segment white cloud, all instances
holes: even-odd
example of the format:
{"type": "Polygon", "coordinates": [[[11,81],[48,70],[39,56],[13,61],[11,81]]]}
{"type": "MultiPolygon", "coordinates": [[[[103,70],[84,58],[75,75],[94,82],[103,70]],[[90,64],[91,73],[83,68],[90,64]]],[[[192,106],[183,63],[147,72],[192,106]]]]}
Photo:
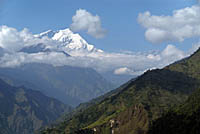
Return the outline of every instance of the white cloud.
{"type": "Polygon", "coordinates": [[[195,52],[199,49],[200,49],[200,42],[195,43],[193,44],[191,49],[189,49],[188,54],[191,54],[195,52]]]}
{"type": "Polygon", "coordinates": [[[145,72],[143,71],[135,71],[130,69],[126,67],[121,67],[123,68],[119,68],[114,70],[114,74],[119,75],[133,75],[137,76],[145,72]]]}
{"type": "Polygon", "coordinates": [[[145,28],[146,28],[145,36],[147,40],[153,43],[159,43],[171,41],[177,41],[181,42],[188,38],[196,37],[200,37],[200,7],[199,5],[195,5],[195,6],[183,8],[183,9],[173,11],[173,12],[172,16],[163,16],[165,15],[160,16],[150,15],[152,14],[148,11],[144,13],[140,13],[138,17],[138,22],[145,28]]]}
{"type": "Polygon", "coordinates": [[[138,75],[142,74],[145,70],[147,70],[151,68],[161,68],[178,60],[187,56],[189,55],[185,53],[178,49],[174,46],[172,45],[168,45],[163,51],[156,53],[133,53],[129,54],[125,53],[105,53],[107,52],[99,53],[92,53],[85,56],[66,57],[63,53],[56,52],[42,53],[31,54],[21,53],[7,54],[0,58],[0,66],[3,67],[13,67],[18,66],[22,64],[35,62],[36,63],[44,63],[51,64],[55,66],[61,66],[66,65],[80,67],[87,67],[92,68],[98,71],[99,72],[103,72],[112,71],[116,74],[120,75],[125,74],[134,75],[138,75]]]}
{"type": "Polygon", "coordinates": [[[0,47],[6,50],[6,51],[13,52],[19,51],[22,48],[26,46],[35,45],[39,44],[38,43],[50,44],[54,44],[57,42],[54,42],[54,41],[44,37],[44,38],[41,39],[37,38],[31,33],[26,28],[21,31],[18,31],[17,29],[6,26],[0,26],[0,47]]]}
{"type": "Polygon", "coordinates": [[[70,27],[71,30],[75,32],[80,31],[87,31],[88,34],[96,38],[101,38],[105,36],[106,32],[106,30],[102,28],[101,23],[100,17],[97,15],[95,16],[90,13],[87,11],[83,9],[80,9],[76,11],[76,13],[72,18],[72,23],[70,27]]]}
{"type": "Polygon", "coordinates": [[[1,26],[0,29],[0,47],[1,47],[7,50],[13,51],[17,50],[23,45],[24,39],[24,33],[27,32],[25,29],[23,31],[19,32],[16,29],[7,27],[8,26],[1,26]]]}
{"type": "Polygon", "coordinates": [[[132,70],[126,67],[121,67],[123,68],[119,68],[115,70],[114,69],[114,74],[120,75],[123,74],[130,75],[134,72],[132,70]]]}
{"type": "Polygon", "coordinates": [[[177,59],[181,59],[185,57],[185,53],[182,51],[178,49],[173,45],[169,45],[162,51],[161,56],[166,57],[173,57],[171,58],[176,57],[177,59]]]}
{"type": "MultiPolygon", "coordinates": [[[[61,66],[66,64],[68,64],[63,62],[67,59],[66,57],[63,53],[55,52],[50,52],[46,53],[42,52],[38,53],[29,54],[21,52],[17,52],[19,53],[6,54],[2,57],[0,59],[0,67],[15,67],[19,66],[23,64],[30,63],[42,63],[51,64],[55,66],[61,66]]],[[[69,59],[68,61],[70,61],[69,59]]]]}

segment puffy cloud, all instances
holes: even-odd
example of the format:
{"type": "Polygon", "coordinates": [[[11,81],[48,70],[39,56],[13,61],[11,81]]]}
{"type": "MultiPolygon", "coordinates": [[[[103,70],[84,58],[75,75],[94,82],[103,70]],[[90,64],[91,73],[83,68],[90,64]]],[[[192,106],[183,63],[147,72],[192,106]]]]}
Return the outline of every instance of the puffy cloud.
{"type": "Polygon", "coordinates": [[[25,42],[24,38],[24,34],[28,31],[24,29],[24,30],[20,32],[19,33],[16,29],[7,27],[8,26],[1,26],[0,29],[0,47],[1,47],[7,50],[11,50],[12,51],[17,50],[22,47],[24,40],[25,42]]]}
{"type": "Polygon", "coordinates": [[[0,26],[0,47],[6,50],[6,51],[13,52],[19,51],[22,48],[28,46],[35,45],[39,43],[50,44],[56,44],[53,41],[45,37],[41,39],[37,38],[31,33],[26,28],[21,31],[18,31],[17,29],[6,26],[0,26]]]}
{"type": "Polygon", "coordinates": [[[196,37],[200,37],[200,7],[199,5],[195,5],[191,7],[188,7],[178,10],[173,11],[173,15],[171,16],[163,16],[165,15],[160,16],[150,15],[152,14],[148,11],[144,13],[140,13],[138,17],[138,22],[145,28],[146,28],[145,36],[147,40],[153,43],[159,43],[171,41],[177,41],[181,42],[188,38],[196,37]]]}
{"type": "Polygon", "coordinates": [[[95,16],[90,13],[87,11],[83,9],[78,9],[80,10],[77,10],[75,15],[72,18],[72,23],[70,27],[72,31],[76,31],[74,32],[85,30],[83,31],[87,31],[88,34],[96,38],[101,38],[105,36],[106,32],[106,30],[101,27],[101,21],[99,16],[97,15],[95,16]]]}
{"type": "Polygon", "coordinates": [[[176,57],[177,59],[181,59],[185,57],[185,53],[182,51],[178,49],[173,45],[169,45],[162,51],[161,56],[166,57],[173,57],[171,58],[176,57]]]}
{"type": "Polygon", "coordinates": [[[145,72],[143,71],[134,71],[126,67],[121,67],[123,68],[119,68],[114,70],[114,74],[119,75],[135,75],[136,76],[141,74],[145,72]]]}
{"type": "Polygon", "coordinates": [[[119,68],[115,70],[114,69],[114,74],[120,75],[123,74],[131,75],[133,72],[132,70],[126,67],[122,67],[124,68],[119,68]]]}

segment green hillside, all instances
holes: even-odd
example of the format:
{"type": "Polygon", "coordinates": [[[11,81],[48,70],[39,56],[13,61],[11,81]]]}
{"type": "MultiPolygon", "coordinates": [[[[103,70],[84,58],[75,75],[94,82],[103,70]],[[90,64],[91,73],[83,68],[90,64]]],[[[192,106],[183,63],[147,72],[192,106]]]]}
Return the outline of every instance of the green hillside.
{"type": "Polygon", "coordinates": [[[146,134],[149,128],[149,124],[154,120],[158,118],[172,107],[176,106],[187,100],[188,96],[196,89],[200,87],[200,66],[199,62],[200,58],[200,52],[199,50],[190,57],[181,61],[175,63],[162,69],[155,69],[157,70],[148,71],[141,76],[134,80],[130,82],[121,90],[115,94],[111,94],[107,96],[102,100],[87,107],[82,110],[80,110],[71,116],[65,119],[65,121],[54,128],[50,128],[42,132],[44,133],[64,133],[68,134],[79,133],[89,133],[89,132],[97,134],[110,134],[114,132],[116,134],[146,134]]]}
{"type": "Polygon", "coordinates": [[[181,105],[174,108],[152,123],[149,132],[149,134],[199,134],[200,132],[200,91],[199,89],[193,93],[188,99],[188,100],[181,105]]]}

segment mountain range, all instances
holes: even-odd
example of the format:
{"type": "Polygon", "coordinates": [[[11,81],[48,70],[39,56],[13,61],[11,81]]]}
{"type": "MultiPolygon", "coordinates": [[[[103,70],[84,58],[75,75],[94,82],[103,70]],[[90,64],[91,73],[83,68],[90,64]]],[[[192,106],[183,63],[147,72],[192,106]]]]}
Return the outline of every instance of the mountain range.
{"type": "MultiPolygon", "coordinates": [[[[35,37],[40,38],[48,38],[54,41],[53,46],[52,45],[41,43],[43,44],[39,44],[32,46],[26,47],[20,50],[22,52],[28,52],[32,51],[43,52],[59,52],[63,53],[67,56],[82,56],[97,57],[101,55],[104,55],[104,51],[95,47],[95,46],[90,44],[82,37],[79,34],[75,33],[74,33],[68,28],[65,29],[56,31],[50,30],[43,32],[39,34],[34,35],[35,37]]],[[[119,86],[122,84],[123,84],[129,80],[133,77],[137,77],[136,76],[128,75],[117,75],[113,74],[113,70],[105,72],[98,72],[108,81],[109,81],[115,85],[115,87],[119,86]]]]}
{"type": "MultiPolygon", "coordinates": [[[[13,54],[13,52],[8,52],[2,48],[0,48],[1,53],[0,57],[6,55],[5,57],[9,55],[13,55],[15,57],[19,56],[19,58],[13,61],[8,61],[5,67],[3,62],[0,68],[0,77],[15,86],[23,85],[29,88],[33,88],[43,92],[44,94],[55,98],[67,104],[75,106],[81,103],[88,101],[105,93],[120,85],[125,82],[129,80],[134,76],[130,75],[114,75],[113,70],[109,72],[98,72],[94,69],[82,66],[79,67],[68,64],[66,65],[54,64],[55,60],[59,61],[59,57],[60,58],[67,60],[71,58],[70,62],[77,62],[75,58],[72,57],[85,57],[94,55],[96,56],[104,54],[104,51],[96,48],[92,45],[88,43],[78,34],[72,32],[69,28],[61,30],[55,31],[51,30],[38,34],[34,35],[35,39],[33,40],[41,39],[40,41],[46,40],[44,42],[40,42],[30,45],[26,45],[13,54]],[[55,55],[52,59],[44,60],[43,61],[43,57],[49,57],[49,55],[55,55]],[[12,63],[17,64],[16,66],[12,66],[12,63]],[[35,60],[31,61],[29,60],[33,59],[33,55],[35,60]]],[[[1,58],[4,60],[4,57],[1,58]]]]}
{"type": "MultiPolygon", "coordinates": [[[[126,84],[119,88],[91,102],[86,104],[79,107],[72,113],[65,117],[65,121],[59,124],[52,128],[45,129],[42,133],[55,134],[59,133],[72,134],[140,134],[147,134],[152,123],[161,117],[165,113],[171,109],[177,107],[183,103],[189,98],[193,98],[191,94],[197,90],[200,86],[200,50],[199,50],[189,57],[161,69],[150,70],[146,72],[142,75],[130,81],[126,84]]],[[[191,104],[187,105],[187,104],[183,106],[191,112],[191,104]]],[[[194,99],[193,101],[198,101],[194,104],[199,104],[198,99],[194,99]]],[[[197,116],[196,115],[189,118],[191,119],[197,116]]],[[[165,129],[167,132],[167,123],[165,129]]],[[[184,120],[186,124],[187,124],[187,120],[184,120]]],[[[157,125],[155,125],[159,127],[159,121],[157,125]]],[[[194,112],[189,113],[196,113],[194,109],[194,112]]],[[[177,119],[180,119],[178,115],[177,119]]],[[[194,132],[196,129],[190,132],[194,132]]],[[[154,130],[156,130],[156,126],[154,130]]]]}
{"type": "MultiPolygon", "coordinates": [[[[81,103],[88,101],[105,93],[112,89],[113,85],[104,78],[92,68],[67,66],[68,65],[59,66],[55,66],[45,63],[29,62],[15,66],[0,66],[0,103],[1,107],[0,112],[0,133],[7,134],[31,134],[37,132],[42,127],[48,125],[69,112],[73,109],[71,106],[75,106],[81,103]]],[[[32,54],[49,53],[62,53],[66,57],[72,57],[68,52],[75,51],[79,53],[102,52],[91,45],[87,44],[87,42],[77,34],[74,34],[68,29],[55,32],[48,32],[52,33],[52,37],[48,36],[51,40],[55,40],[55,46],[51,46],[50,44],[42,43],[35,44],[30,46],[26,46],[16,52],[9,52],[0,47],[0,58],[6,55],[11,55],[17,53],[22,53],[30,55],[32,54]]],[[[37,37],[38,38],[47,38],[44,33],[37,37]]]]}
{"type": "Polygon", "coordinates": [[[116,68],[106,71],[100,71],[96,67],[100,66],[94,64],[98,64],[98,60],[102,61],[101,60],[104,56],[109,57],[110,55],[102,50],[97,48],[93,45],[90,44],[83,38],[78,34],[73,32],[68,28],[64,29],[55,31],[51,30],[38,34],[33,35],[34,39],[30,39],[30,43],[26,44],[21,48],[15,52],[11,52],[3,48],[0,48],[0,56],[2,60],[1,63],[1,67],[14,67],[25,64],[32,63],[41,63],[50,64],[54,66],[67,65],[74,66],[82,68],[88,67],[92,67],[94,69],[108,81],[117,87],[118,86],[129,80],[134,76],[130,75],[117,75],[113,73],[116,68]]]}
{"type": "Polygon", "coordinates": [[[75,106],[79,104],[90,100],[103,94],[107,92],[113,88],[113,85],[106,80],[98,73],[94,70],[90,68],[85,68],[66,66],[53,66],[49,64],[33,63],[28,63],[30,64],[25,64],[18,67],[12,68],[0,68],[0,77],[8,83],[14,86],[22,86],[22,85],[28,88],[36,89],[40,91],[46,95],[53,97],[61,101],[66,104],[70,105],[75,106]]]}
{"type": "Polygon", "coordinates": [[[56,120],[60,116],[65,113],[69,112],[73,109],[72,108],[55,99],[46,96],[41,93],[41,92],[29,89],[26,88],[22,86],[20,87],[15,87],[8,84],[2,80],[0,80],[0,107],[1,105],[0,114],[0,133],[3,134],[32,134],[37,130],[44,126],[49,124],[56,120]]]}
{"type": "MultiPolygon", "coordinates": [[[[199,97],[198,97],[200,86],[200,49],[190,56],[165,67],[161,69],[152,69],[147,71],[141,75],[136,77],[128,75],[114,75],[113,71],[100,73],[91,68],[81,66],[81,67],[66,65],[53,65],[50,60],[60,60],[56,55],[61,54],[64,60],[75,57],[88,58],[86,57],[98,56],[106,54],[101,50],[88,43],[78,34],[74,33],[69,29],[54,31],[50,30],[33,36],[37,39],[45,40],[47,42],[41,42],[23,47],[18,52],[8,52],[0,47],[0,58],[10,55],[22,56],[21,60],[24,61],[24,55],[35,56],[39,62],[34,61],[27,61],[15,66],[0,66],[0,101],[2,108],[0,111],[0,133],[10,134],[13,133],[22,133],[26,134],[33,133],[42,127],[50,123],[57,124],[52,127],[48,127],[40,132],[44,134],[103,134],[163,134],[169,133],[182,134],[198,134],[199,122],[199,97]],[[55,55],[54,59],[48,59],[48,62],[41,62],[42,57],[50,54],[55,55]],[[110,81],[118,83],[127,82],[115,90],[111,90],[115,87],[110,81]],[[62,120],[61,122],[53,122],[58,118],[62,120]],[[78,106],[72,110],[71,106],[78,106]]],[[[16,59],[15,63],[19,62],[16,59]]]]}

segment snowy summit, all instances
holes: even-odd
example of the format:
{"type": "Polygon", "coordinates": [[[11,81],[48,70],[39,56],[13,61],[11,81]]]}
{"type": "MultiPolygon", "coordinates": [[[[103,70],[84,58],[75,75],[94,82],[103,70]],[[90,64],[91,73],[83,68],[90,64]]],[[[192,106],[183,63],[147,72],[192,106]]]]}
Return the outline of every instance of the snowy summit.
{"type": "Polygon", "coordinates": [[[65,30],[61,30],[55,31],[49,30],[45,32],[35,35],[35,37],[41,38],[48,37],[48,38],[53,40],[57,42],[57,44],[56,48],[60,50],[58,51],[64,51],[71,54],[71,53],[76,55],[85,53],[100,52],[100,53],[103,52],[103,51],[94,47],[94,45],[88,44],[79,34],[75,33],[74,33],[69,29],[63,29],[65,30]]]}

